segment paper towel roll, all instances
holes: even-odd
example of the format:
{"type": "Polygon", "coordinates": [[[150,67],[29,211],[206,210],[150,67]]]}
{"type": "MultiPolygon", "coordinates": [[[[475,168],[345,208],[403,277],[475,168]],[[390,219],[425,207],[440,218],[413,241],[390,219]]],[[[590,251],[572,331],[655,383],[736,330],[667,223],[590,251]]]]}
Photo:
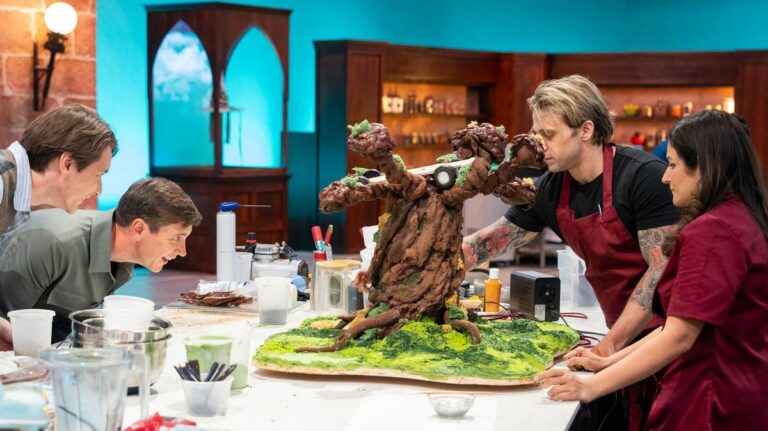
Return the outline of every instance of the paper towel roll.
{"type": "Polygon", "coordinates": [[[217,251],[217,281],[234,281],[235,279],[234,271],[235,261],[235,254],[234,250],[232,251],[217,251]]]}
{"type": "Polygon", "coordinates": [[[235,252],[236,240],[236,222],[235,213],[231,211],[218,211],[216,219],[216,236],[217,252],[235,252]]]}

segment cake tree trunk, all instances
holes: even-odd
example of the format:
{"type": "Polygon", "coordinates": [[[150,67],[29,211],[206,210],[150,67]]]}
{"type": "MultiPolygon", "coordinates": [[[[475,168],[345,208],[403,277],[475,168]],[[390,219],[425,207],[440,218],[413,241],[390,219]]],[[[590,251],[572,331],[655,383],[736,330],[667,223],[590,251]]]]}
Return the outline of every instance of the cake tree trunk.
{"type": "Polygon", "coordinates": [[[475,342],[481,341],[478,329],[457,306],[458,290],[465,274],[462,250],[463,202],[478,194],[496,194],[509,203],[530,204],[536,195],[532,183],[516,179],[518,161],[525,160],[528,165],[541,166],[542,151],[538,141],[530,135],[517,135],[511,146],[507,146],[507,136],[502,129],[486,123],[479,125],[473,124],[451,135],[456,159],[476,158],[471,164],[461,170],[453,187],[443,190],[436,185],[433,179],[408,172],[400,159],[392,154],[395,144],[384,125],[364,122],[362,131],[354,129],[347,142],[349,149],[368,157],[386,177],[386,183],[367,184],[355,181],[354,176],[333,183],[320,193],[321,211],[336,211],[361,201],[385,197],[389,199],[387,211],[380,219],[378,240],[370,267],[362,279],[370,283],[369,306],[353,315],[342,316],[339,327],[345,330],[334,344],[323,348],[302,348],[298,351],[335,351],[366,330],[376,328],[382,337],[398,329],[407,321],[428,315],[458,330],[467,331],[475,342]]]}

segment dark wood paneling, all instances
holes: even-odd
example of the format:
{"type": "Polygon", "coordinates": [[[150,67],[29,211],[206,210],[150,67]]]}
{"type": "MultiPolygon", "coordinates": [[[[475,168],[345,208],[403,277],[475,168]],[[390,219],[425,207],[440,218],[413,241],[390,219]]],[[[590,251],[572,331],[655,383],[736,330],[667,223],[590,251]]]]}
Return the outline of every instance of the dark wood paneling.
{"type": "Polygon", "coordinates": [[[202,224],[195,228],[188,239],[186,257],[176,259],[168,264],[169,268],[207,272],[216,272],[216,215],[219,202],[233,201],[243,204],[270,204],[271,208],[251,208],[241,207],[236,210],[236,240],[238,245],[244,245],[247,232],[254,231],[259,242],[271,243],[283,241],[287,238],[287,194],[285,178],[272,178],[260,176],[248,178],[231,178],[212,182],[205,178],[192,178],[187,176],[167,177],[181,186],[190,196],[203,216],[202,224]]]}
{"type": "Polygon", "coordinates": [[[750,128],[752,140],[762,164],[764,173],[768,182],[768,77],[768,57],[761,60],[755,59],[747,59],[741,64],[738,84],[736,88],[736,109],[745,119],[750,128]]]}
{"type": "Polygon", "coordinates": [[[575,74],[584,75],[600,86],[616,85],[658,86],[667,85],[695,86],[706,85],[731,85],[737,81],[739,56],[732,52],[708,52],[706,53],[627,53],[605,54],[564,54],[552,55],[550,77],[555,78],[575,74]]]}
{"type": "Polygon", "coordinates": [[[499,59],[499,54],[493,53],[404,46],[388,45],[386,55],[384,74],[386,80],[399,81],[422,81],[452,83],[458,83],[468,85],[490,83],[495,83],[497,78],[497,67],[499,59]]]}
{"type": "Polygon", "coordinates": [[[768,96],[768,51],[735,51],[729,52],[657,53],[586,54],[550,55],[551,68],[549,77],[554,78],[574,74],[584,74],[599,86],[731,86],[735,88],[736,112],[746,119],[751,129],[753,143],[764,166],[768,163],[768,96]]]}
{"type": "Polygon", "coordinates": [[[531,119],[526,100],[532,95],[538,84],[546,78],[548,67],[548,57],[544,54],[505,54],[500,56],[499,67],[499,78],[494,89],[495,93],[494,100],[496,104],[495,113],[492,119],[493,124],[504,124],[508,134],[513,135],[526,132],[531,128],[531,119]]]}
{"type": "MultiPolygon", "coordinates": [[[[380,121],[380,106],[382,82],[382,52],[353,51],[347,60],[347,74],[350,82],[354,82],[347,93],[347,124],[353,124],[366,119],[376,122],[380,121]]],[[[362,237],[359,232],[360,227],[376,223],[379,211],[377,201],[359,203],[346,209],[346,216],[344,228],[345,235],[344,250],[361,250],[364,246],[362,237]]],[[[347,172],[351,171],[353,167],[374,167],[372,163],[367,159],[354,152],[347,152],[347,172]]]]}
{"type": "MultiPolygon", "coordinates": [[[[542,80],[574,74],[583,74],[600,86],[736,86],[737,112],[745,116],[751,125],[756,147],[764,164],[768,165],[768,126],[764,120],[768,117],[768,66],[765,52],[623,53],[609,54],[505,54],[391,45],[386,43],[351,41],[316,42],[318,71],[317,129],[320,160],[345,160],[344,167],[365,166],[368,162],[348,152],[344,146],[347,124],[365,119],[380,119],[379,106],[383,82],[393,81],[458,84],[483,88],[482,97],[488,109],[488,119],[495,124],[504,124],[511,135],[527,131],[532,123],[526,100],[542,80]],[[379,57],[382,65],[379,72],[374,65],[379,57]]],[[[376,223],[374,207],[360,204],[346,211],[343,247],[345,251],[356,252],[361,246],[357,230],[360,226],[376,223]]],[[[344,174],[336,163],[333,177],[328,176],[329,168],[318,176],[318,190],[344,174]]],[[[323,171],[322,161],[317,171],[323,171]]]]}
{"type": "MultiPolygon", "coordinates": [[[[347,125],[366,119],[370,121],[381,121],[380,104],[383,82],[391,81],[457,84],[481,88],[480,97],[483,113],[493,117],[498,105],[488,97],[494,94],[490,89],[495,85],[498,75],[499,54],[495,53],[402,46],[376,42],[346,41],[322,41],[315,43],[317,55],[317,128],[319,154],[318,177],[318,190],[344,175],[354,166],[372,166],[370,161],[346,150],[347,125]],[[345,160],[344,170],[339,170],[337,160],[345,160]]],[[[355,205],[344,211],[342,237],[334,240],[335,251],[357,252],[364,246],[359,231],[360,227],[377,223],[381,202],[367,202],[355,205]]],[[[332,214],[318,216],[319,224],[338,221],[339,215],[332,214]]]]}

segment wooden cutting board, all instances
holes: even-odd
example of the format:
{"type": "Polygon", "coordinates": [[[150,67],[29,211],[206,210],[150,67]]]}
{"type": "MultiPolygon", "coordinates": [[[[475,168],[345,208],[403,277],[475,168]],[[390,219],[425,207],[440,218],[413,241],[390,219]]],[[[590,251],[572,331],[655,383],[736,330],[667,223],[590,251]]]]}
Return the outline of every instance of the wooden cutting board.
{"type": "Polygon", "coordinates": [[[157,316],[168,320],[173,324],[174,328],[186,328],[204,326],[216,326],[242,322],[246,320],[251,320],[258,321],[258,313],[254,310],[245,309],[190,306],[181,307],[171,306],[167,306],[155,312],[157,316]]]}
{"type": "Polygon", "coordinates": [[[530,385],[535,383],[532,378],[518,379],[495,379],[475,377],[458,376],[445,378],[440,380],[427,378],[422,376],[407,373],[402,371],[389,369],[359,368],[351,371],[345,370],[334,370],[332,371],[304,366],[295,366],[288,368],[284,368],[274,364],[254,364],[260,369],[285,373],[327,376],[331,375],[336,376],[382,377],[424,381],[429,382],[462,385],[510,386],[515,386],[530,385]]]}

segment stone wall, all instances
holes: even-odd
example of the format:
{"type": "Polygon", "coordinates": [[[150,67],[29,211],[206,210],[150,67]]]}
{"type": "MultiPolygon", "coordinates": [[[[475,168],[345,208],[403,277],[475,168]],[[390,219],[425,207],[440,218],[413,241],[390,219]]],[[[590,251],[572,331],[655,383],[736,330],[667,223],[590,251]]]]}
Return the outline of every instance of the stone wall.
{"type": "MultiPolygon", "coordinates": [[[[26,124],[38,115],[32,108],[32,59],[33,41],[38,44],[39,66],[47,66],[49,55],[42,47],[47,39],[47,28],[44,21],[45,7],[58,0],[0,0],[0,147],[4,148],[15,140],[19,139],[26,124]]],[[[46,104],[45,110],[69,103],[81,103],[95,108],[95,16],[96,0],[65,0],[78,12],[78,21],[75,30],[67,36],[64,55],[57,55],[54,74],[46,104]]]]}

